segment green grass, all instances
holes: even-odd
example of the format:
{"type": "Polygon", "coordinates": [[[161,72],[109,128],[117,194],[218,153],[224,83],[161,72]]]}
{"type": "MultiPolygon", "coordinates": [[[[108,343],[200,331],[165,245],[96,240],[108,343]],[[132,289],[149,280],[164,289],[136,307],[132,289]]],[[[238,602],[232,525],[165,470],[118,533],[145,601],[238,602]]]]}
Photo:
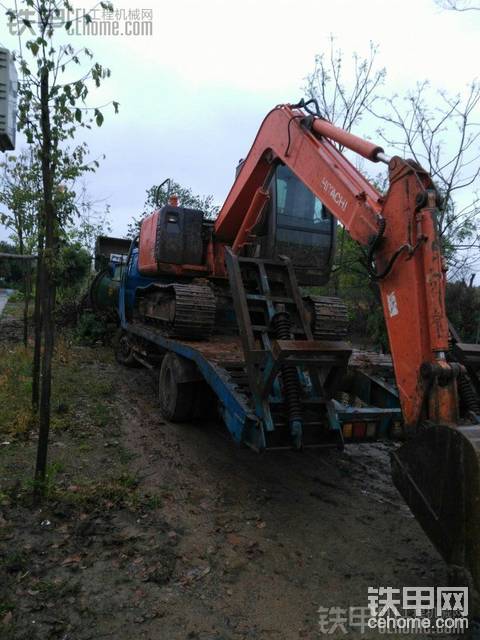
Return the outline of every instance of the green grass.
{"type": "MultiPolygon", "coordinates": [[[[9,298],[3,312],[3,316],[8,316],[12,318],[19,319],[23,318],[24,305],[23,301],[23,297],[18,291],[9,298]]],[[[32,316],[33,312],[33,301],[30,302],[29,309],[29,315],[32,316]]]]}
{"type": "Polygon", "coordinates": [[[30,402],[31,394],[31,351],[20,346],[5,347],[0,348],[0,435],[5,438],[20,436],[28,432],[35,425],[35,420],[31,410],[30,402]]]}
{"type": "MultiPolygon", "coordinates": [[[[45,481],[42,484],[44,498],[50,498],[55,497],[57,489],[57,476],[66,470],[63,462],[56,461],[48,465],[47,465],[45,481]]],[[[21,491],[31,494],[37,482],[32,478],[27,478],[23,483],[21,491]]]]}
{"type": "MultiPolygon", "coordinates": [[[[111,400],[114,394],[114,385],[109,379],[102,377],[100,369],[97,373],[91,368],[92,356],[89,349],[72,346],[68,341],[60,339],[58,343],[53,366],[53,388],[51,404],[51,428],[55,430],[70,430],[82,434],[91,429],[104,429],[115,422],[116,414],[111,400]]],[[[17,345],[0,347],[0,437],[5,438],[18,437],[26,434],[35,426],[36,418],[31,411],[31,375],[32,349],[17,345]]]]}
{"type": "Polygon", "coordinates": [[[105,477],[100,481],[87,481],[83,478],[76,483],[67,488],[56,486],[54,492],[50,497],[61,503],[85,510],[97,509],[100,505],[111,507],[118,507],[128,505],[136,508],[141,500],[137,494],[138,480],[133,476],[125,472],[111,477],[105,477]]]}
{"type": "Polygon", "coordinates": [[[28,556],[24,553],[16,551],[13,551],[4,557],[0,563],[0,567],[8,572],[13,573],[22,572],[28,569],[29,564],[29,560],[28,556]]]}
{"type": "Polygon", "coordinates": [[[15,609],[15,604],[11,601],[1,601],[0,604],[0,619],[4,619],[3,618],[8,612],[16,610],[15,609]]]}
{"type": "Polygon", "coordinates": [[[142,501],[142,505],[145,509],[152,510],[162,509],[163,505],[163,500],[161,496],[157,494],[145,494],[142,501]]]}
{"type": "MultiPolygon", "coordinates": [[[[128,470],[135,455],[122,444],[115,373],[110,367],[114,359],[109,349],[101,348],[80,347],[63,335],[58,338],[54,361],[50,441],[48,457],[47,477],[43,487],[45,497],[49,504],[57,503],[88,512],[102,506],[107,509],[124,506],[136,510],[155,510],[162,507],[162,495],[143,494],[138,488],[139,479],[128,470]]],[[[0,505],[11,506],[17,504],[30,506],[34,486],[33,473],[36,452],[37,418],[30,409],[31,385],[30,375],[32,351],[19,345],[0,346],[0,443],[8,441],[8,445],[0,446],[0,505]]]]}

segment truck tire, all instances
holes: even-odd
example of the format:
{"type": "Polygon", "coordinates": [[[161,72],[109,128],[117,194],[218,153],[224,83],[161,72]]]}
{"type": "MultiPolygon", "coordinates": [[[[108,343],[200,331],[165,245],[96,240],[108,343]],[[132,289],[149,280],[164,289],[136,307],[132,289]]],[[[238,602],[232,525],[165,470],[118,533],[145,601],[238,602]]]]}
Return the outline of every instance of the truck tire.
{"type": "Polygon", "coordinates": [[[173,353],[167,353],[164,357],[161,365],[159,379],[159,401],[162,414],[166,419],[172,422],[183,422],[192,419],[199,381],[191,380],[185,381],[185,375],[183,375],[183,367],[182,358],[173,353]]]}
{"type": "Polygon", "coordinates": [[[117,335],[115,339],[115,343],[114,347],[116,360],[121,364],[128,367],[138,367],[139,365],[133,354],[133,347],[127,335],[124,331],[120,331],[117,335]]]}

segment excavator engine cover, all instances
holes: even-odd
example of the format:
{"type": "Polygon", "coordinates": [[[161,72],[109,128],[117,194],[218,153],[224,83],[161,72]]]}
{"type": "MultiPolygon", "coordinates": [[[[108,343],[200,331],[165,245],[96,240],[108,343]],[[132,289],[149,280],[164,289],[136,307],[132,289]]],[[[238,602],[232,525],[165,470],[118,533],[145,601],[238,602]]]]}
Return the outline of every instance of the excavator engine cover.
{"type": "Polygon", "coordinates": [[[157,261],[175,264],[187,264],[198,265],[202,264],[203,247],[202,232],[203,212],[199,210],[169,206],[163,206],[158,215],[155,251],[157,261]]]}
{"type": "Polygon", "coordinates": [[[203,212],[199,210],[166,205],[146,218],[142,224],[139,245],[139,268],[141,275],[154,275],[159,271],[158,264],[163,263],[175,265],[201,265],[203,261],[203,255],[204,251],[202,230],[203,212]]]}

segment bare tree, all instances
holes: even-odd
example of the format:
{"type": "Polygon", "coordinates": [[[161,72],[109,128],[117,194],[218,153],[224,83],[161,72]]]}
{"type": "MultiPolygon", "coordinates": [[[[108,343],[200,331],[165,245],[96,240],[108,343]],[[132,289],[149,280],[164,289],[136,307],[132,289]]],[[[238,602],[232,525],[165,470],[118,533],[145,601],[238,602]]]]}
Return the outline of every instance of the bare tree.
{"type": "Polygon", "coordinates": [[[70,241],[77,242],[89,252],[93,258],[94,252],[95,242],[98,236],[111,233],[110,205],[107,203],[105,198],[101,199],[93,199],[88,190],[88,185],[84,179],[76,191],[75,198],[75,205],[77,212],[77,219],[69,224],[65,230],[67,236],[70,241]]]}
{"type": "Polygon", "coordinates": [[[412,158],[430,173],[438,189],[442,199],[438,218],[439,232],[442,239],[449,269],[450,278],[465,277],[468,271],[480,260],[478,218],[480,211],[480,197],[476,190],[480,173],[480,124],[478,120],[480,101],[480,83],[472,81],[464,95],[451,95],[444,91],[433,91],[427,81],[418,84],[415,90],[402,97],[398,95],[384,99],[369,110],[383,123],[377,132],[388,148],[397,150],[400,155],[412,158]]]}
{"type": "Polygon", "coordinates": [[[330,47],[328,53],[317,54],[313,72],[306,77],[306,83],[304,90],[309,97],[317,100],[321,115],[331,122],[348,131],[360,122],[365,113],[372,109],[379,98],[379,91],[384,83],[386,75],[386,68],[379,68],[377,64],[378,47],[371,42],[368,56],[363,58],[355,52],[352,57],[353,65],[345,64],[345,55],[341,48],[336,48],[334,36],[330,36],[330,47]]]}
{"type": "MultiPolygon", "coordinates": [[[[432,89],[427,82],[422,82],[404,96],[387,96],[384,87],[386,72],[378,63],[378,47],[371,43],[369,55],[363,58],[355,53],[351,65],[341,49],[335,47],[335,40],[331,36],[329,50],[316,57],[313,72],[307,76],[304,90],[309,97],[316,99],[322,116],[346,130],[357,129],[364,116],[373,115],[382,123],[377,132],[388,149],[406,157],[412,157],[431,174],[442,197],[439,218],[439,228],[448,265],[450,279],[467,278],[480,260],[480,231],[477,227],[480,210],[480,196],[477,192],[480,169],[480,123],[478,118],[480,102],[480,85],[476,80],[472,82],[465,93],[457,95],[432,89]]],[[[476,6],[466,0],[438,0],[439,6],[458,11],[475,10],[476,6]]],[[[343,269],[344,237],[342,233],[337,260],[337,273],[343,269]]],[[[370,180],[382,187],[382,174],[370,180]]]]}
{"type": "Polygon", "coordinates": [[[480,11],[480,6],[475,5],[471,3],[471,0],[435,0],[435,2],[441,9],[451,10],[459,12],[476,11],[480,11]]]}
{"type": "MultiPolygon", "coordinates": [[[[308,97],[316,100],[321,115],[331,122],[348,131],[358,126],[364,115],[370,113],[379,98],[379,93],[386,79],[386,69],[377,65],[378,46],[371,42],[367,58],[354,53],[351,60],[346,60],[344,52],[335,46],[335,38],[331,34],[329,52],[316,55],[313,72],[307,76],[304,91],[308,97]]],[[[338,295],[345,281],[344,276],[356,268],[361,257],[361,253],[356,246],[350,247],[347,235],[341,231],[332,281],[334,294],[338,295]]],[[[343,151],[343,146],[336,144],[337,148],[343,151]]]]}

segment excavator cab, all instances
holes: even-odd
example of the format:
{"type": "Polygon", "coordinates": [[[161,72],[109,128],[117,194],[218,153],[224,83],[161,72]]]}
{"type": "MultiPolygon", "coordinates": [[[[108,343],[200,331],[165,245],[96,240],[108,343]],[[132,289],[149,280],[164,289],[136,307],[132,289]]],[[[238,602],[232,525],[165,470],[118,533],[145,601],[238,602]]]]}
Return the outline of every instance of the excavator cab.
{"type": "Polygon", "coordinates": [[[321,286],[329,281],[335,251],[337,222],[325,206],[295,175],[286,165],[278,165],[269,185],[269,201],[261,227],[257,231],[257,244],[248,252],[253,256],[263,258],[277,258],[281,256],[287,256],[293,264],[298,284],[306,286],[321,286]]]}
{"type": "Polygon", "coordinates": [[[326,284],[329,280],[335,249],[336,221],[325,206],[295,175],[288,167],[280,165],[276,170],[270,189],[270,216],[269,239],[271,243],[271,257],[287,255],[292,261],[299,284],[314,286],[326,284]]]}

